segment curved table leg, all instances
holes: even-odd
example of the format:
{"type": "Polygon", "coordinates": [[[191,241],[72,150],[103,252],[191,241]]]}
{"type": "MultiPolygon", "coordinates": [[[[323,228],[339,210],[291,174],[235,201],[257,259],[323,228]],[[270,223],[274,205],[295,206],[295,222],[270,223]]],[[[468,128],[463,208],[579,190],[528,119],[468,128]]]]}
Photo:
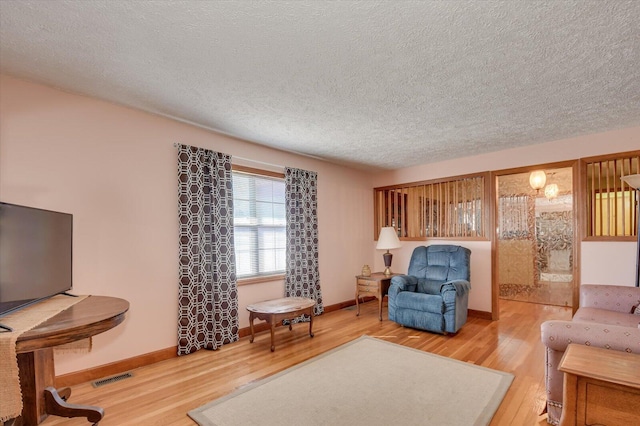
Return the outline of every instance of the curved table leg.
{"type": "Polygon", "coordinates": [[[274,336],[276,324],[276,315],[272,315],[270,316],[271,322],[270,326],[271,340],[271,352],[275,352],[275,336],[274,336]]]}
{"type": "Polygon", "coordinates": [[[95,424],[99,422],[104,417],[104,411],[101,407],[71,404],[67,403],[63,398],[68,398],[71,392],[69,388],[61,389],[62,397],[56,389],[50,386],[44,389],[45,407],[47,414],[57,415],[58,416],[71,418],[72,417],[86,417],[87,420],[95,424]]]}
{"type": "Polygon", "coordinates": [[[253,343],[254,339],[254,326],[253,322],[254,320],[254,313],[252,312],[250,312],[250,319],[249,317],[250,325],[250,333],[251,331],[250,343],[253,343]]]}

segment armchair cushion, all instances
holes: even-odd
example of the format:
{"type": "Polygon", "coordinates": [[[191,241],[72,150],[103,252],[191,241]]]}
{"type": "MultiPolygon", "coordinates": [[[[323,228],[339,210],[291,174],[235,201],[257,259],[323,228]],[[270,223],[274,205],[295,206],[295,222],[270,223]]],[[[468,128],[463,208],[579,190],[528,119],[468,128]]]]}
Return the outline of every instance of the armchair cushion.
{"type": "Polygon", "coordinates": [[[443,298],[439,295],[437,295],[405,291],[400,293],[397,298],[396,303],[396,308],[404,308],[441,314],[444,313],[445,306],[443,302],[443,298]]]}
{"type": "Polygon", "coordinates": [[[444,283],[442,280],[436,280],[418,279],[417,289],[415,291],[418,293],[422,293],[434,295],[441,295],[442,290],[444,283]]]}
{"type": "Polygon", "coordinates": [[[470,277],[469,260],[470,250],[460,246],[452,245],[432,245],[430,246],[421,246],[414,249],[409,266],[407,275],[442,282],[459,279],[469,281],[470,277]]]}

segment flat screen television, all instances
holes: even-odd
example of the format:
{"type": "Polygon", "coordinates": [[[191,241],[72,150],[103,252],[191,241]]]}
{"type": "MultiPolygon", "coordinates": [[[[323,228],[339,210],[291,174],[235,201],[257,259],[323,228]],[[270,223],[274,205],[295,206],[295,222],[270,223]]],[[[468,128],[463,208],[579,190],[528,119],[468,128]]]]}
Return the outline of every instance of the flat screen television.
{"type": "Polygon", "coordinates": [[[73,216],[69,214],[22,206],[0,202],[0,324],[3,315],[44,299],[72,289],[72,242],[73,216]]]}

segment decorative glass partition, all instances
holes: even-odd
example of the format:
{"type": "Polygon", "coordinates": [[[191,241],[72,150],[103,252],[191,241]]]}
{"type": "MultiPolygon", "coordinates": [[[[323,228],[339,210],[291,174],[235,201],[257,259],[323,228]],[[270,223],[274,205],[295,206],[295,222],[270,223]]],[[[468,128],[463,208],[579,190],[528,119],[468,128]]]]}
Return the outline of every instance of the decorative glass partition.
{"type": "Polygon", "coordinates": [[[382,227],[395,227],[399,237],[404,239],[423,240],[434,238],[478,239],[485,237],[485,222],[488,215],[486,179],[486,174],[457,177],[445,180],[420,182],[374,189],[375,219],[375,239],[382,227]]]}
{"type": "Polygon", "coordinates": [[[573,274],[573,247],[574,233],[572,168],[566,168],[545,170],[548,185],[557,185],[558,189],[557,196],[553,191],[533,190],[529,184],[529,173],[512,174],[498,177],[497,242],[498,278],[500,297],[506,299],[565,306],[572,306],[573,274]]]}

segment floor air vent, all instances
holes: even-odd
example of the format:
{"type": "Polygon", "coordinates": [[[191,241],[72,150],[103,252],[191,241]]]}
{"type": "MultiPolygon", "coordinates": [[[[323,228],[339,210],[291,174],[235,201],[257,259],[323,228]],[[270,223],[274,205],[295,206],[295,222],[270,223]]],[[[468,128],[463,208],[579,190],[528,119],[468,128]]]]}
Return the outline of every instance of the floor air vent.
{"type": "Polygon", "coordinates": [[[93,387],[97,388],[105,385],[123,380],[129,378],[133,377],[133,373],[127,372],[118,375],[98,380],[92,382],[93,387]]]}

